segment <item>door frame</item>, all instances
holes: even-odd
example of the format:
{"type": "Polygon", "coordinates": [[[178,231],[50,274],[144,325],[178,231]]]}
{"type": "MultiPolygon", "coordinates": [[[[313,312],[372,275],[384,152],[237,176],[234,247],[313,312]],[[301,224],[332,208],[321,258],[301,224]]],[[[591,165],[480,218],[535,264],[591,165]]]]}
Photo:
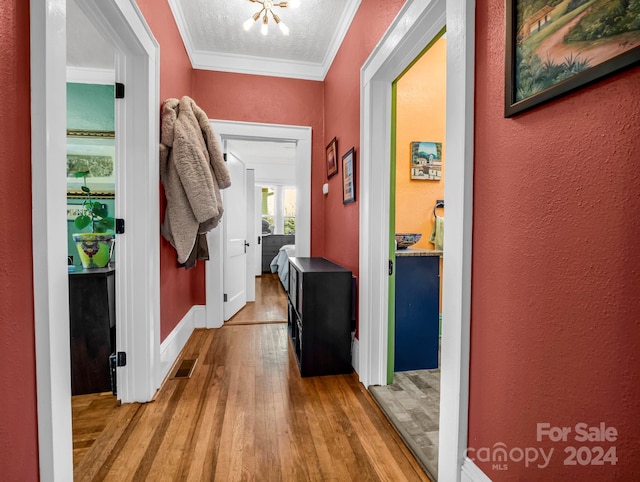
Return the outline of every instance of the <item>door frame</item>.
{"type": "MultiPolygon", "coordinates": [[[[118,368],[119,396],[123,402],[150,401],[159,385],[159,324],[160,314],[158,161],[159,109],[159,47],[134,0],[85,0],[78,4],[106,39],[112,43],[116,52],[116,80],[126,85],[126,99],[116,104],[116,153],[119,165],[125,167],[116,172],[117,205],[115,215],[127,220],[127,232],[118,240],[118,259],[124,267],[116,275],[118,334],[118,350],[128,352],[127,366],[118,368]],[[146,161],[128,163],[127,158],[146,161]]],[[[33,277],[39,458],[39,472],[42,480],[64,481],[73,479],[68,288],[66,224],[66,0],[30,0],[31,77],[32,203],[39,208],[33,211],[33,277]]]]}
{"type": "MultiPolygon", "coordinates": [[[[311,127],[234,121],[211,119],[210,123],[221,144],[226,140],[254,140],[278,142],[296,142],[296,256],[310,256],[311,236],[311,167],[312,131],[311,127]]],[[[206,328],[220,328],[224,322],[223,297],[223,242],[221,230],[216,228],[208,233],[208,240],[210,260],[206,264],[206,328]]]]}
{"type": "Polygon", "coordinates": [[[392,106],[391,101],[392,83],[414,60],[446,24],[447,28],[447,104],[446,113],[447,181],[445,185],[445,198],[447,202],[446,242],[444,249],[443,312],[438,479],[459,481],[467,443],[469,378],[470,299],[471,285],[473,156],[475,13],[474,0],[417,0],[406,3],[361,70],[361,155],[360,252],[360,282],[359,377],[365,386],[386,384],[388,356],[388,329],[389,283],[387,262],[389,251],[391,123],[392,106]]]}

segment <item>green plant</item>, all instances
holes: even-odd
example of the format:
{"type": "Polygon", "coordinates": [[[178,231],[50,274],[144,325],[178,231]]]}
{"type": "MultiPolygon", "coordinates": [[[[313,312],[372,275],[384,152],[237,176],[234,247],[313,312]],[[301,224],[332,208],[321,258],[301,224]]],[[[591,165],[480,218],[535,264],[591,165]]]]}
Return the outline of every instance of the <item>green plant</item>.
{"type": "Polygon", "coordinates": [[[82,206],[82,213],[74,219],[74,224],[77,229],[81,230],[91,225],[91,232],[96,233],[105,233],[109,230],[113,230],[115,223],[114,218],[109,216],[107,206],[97,201],[92,200],[91,195],[91,189],[86,184],[86,178],[90,171],[81,171],[74,174],[76,178],[83,177],[84,183],[81,189],[85,195],[82,206]]]}

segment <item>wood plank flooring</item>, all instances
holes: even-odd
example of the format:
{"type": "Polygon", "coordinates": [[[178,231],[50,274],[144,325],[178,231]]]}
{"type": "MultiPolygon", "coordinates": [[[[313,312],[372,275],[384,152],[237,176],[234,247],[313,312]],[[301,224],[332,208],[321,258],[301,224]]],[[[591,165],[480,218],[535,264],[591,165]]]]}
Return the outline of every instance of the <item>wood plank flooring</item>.
{"type": "Polygon", "coordinates": [[[75,481],[225,481],[244,480],[267,481],[428,481],[426,474],[355,375],[301,378],[288,339],[286,324],[230,324],[215,330],[195,330],[180,358],[199,358],[190,379],[167,379],[152,403],[119,405],[107,394],[73,397],[75,481]]]}
{"type": "Polygon", "coordinates": [[[230,320],[225,323],[229,325],[239,324],[274,323],[279,322],[286,323],[287,319],[287,308],[286,293],[276,273],[263,273],[261,277],[256,278],[256,302],[248,303],[235,315],[230,320]]]}

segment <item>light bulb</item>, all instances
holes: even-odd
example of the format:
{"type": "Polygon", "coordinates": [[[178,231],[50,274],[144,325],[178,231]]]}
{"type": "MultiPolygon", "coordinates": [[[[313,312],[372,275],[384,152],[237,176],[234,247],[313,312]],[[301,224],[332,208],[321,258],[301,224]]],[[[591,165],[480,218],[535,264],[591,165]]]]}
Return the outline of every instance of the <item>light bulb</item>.
{"type": "Polygon", "coordinates": [[[245,31],[249,31],[254,24],[255,22],[255,21],[252,17],[248,19],[243,23],[243,28],[245,31]]]}
{"type": "Polygon", "coordinates": [[[262,35],[268,35],[268,25],[267,23],[263,23],[260,30],[262,35]]]}
{"type": "Polygon", "coordinates": [[[290,0],[288,3],[288,7],[293,8],[298,8],[300,5],[300,0],[290,0]]]}
{"type": "Polygon", "coordinates": [[[289,27],[283,22],[281,21],[277,23],[281,31],[284,35],[289,35],[290,31],[289,27]]]}

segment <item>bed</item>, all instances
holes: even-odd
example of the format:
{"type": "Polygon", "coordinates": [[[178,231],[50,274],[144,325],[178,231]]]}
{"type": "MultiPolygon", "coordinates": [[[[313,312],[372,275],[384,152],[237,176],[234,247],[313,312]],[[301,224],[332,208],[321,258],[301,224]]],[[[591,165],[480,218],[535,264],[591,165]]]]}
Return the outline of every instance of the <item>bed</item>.
{"type": "Polygon", "coordinates": [[[283,245],[271,262],[270,267],[272,273],[277,273],[280,280],[286,292],[288,292],[289,261],[289,257],[293,257],[295,253],[295,245],[283,245]]]}

